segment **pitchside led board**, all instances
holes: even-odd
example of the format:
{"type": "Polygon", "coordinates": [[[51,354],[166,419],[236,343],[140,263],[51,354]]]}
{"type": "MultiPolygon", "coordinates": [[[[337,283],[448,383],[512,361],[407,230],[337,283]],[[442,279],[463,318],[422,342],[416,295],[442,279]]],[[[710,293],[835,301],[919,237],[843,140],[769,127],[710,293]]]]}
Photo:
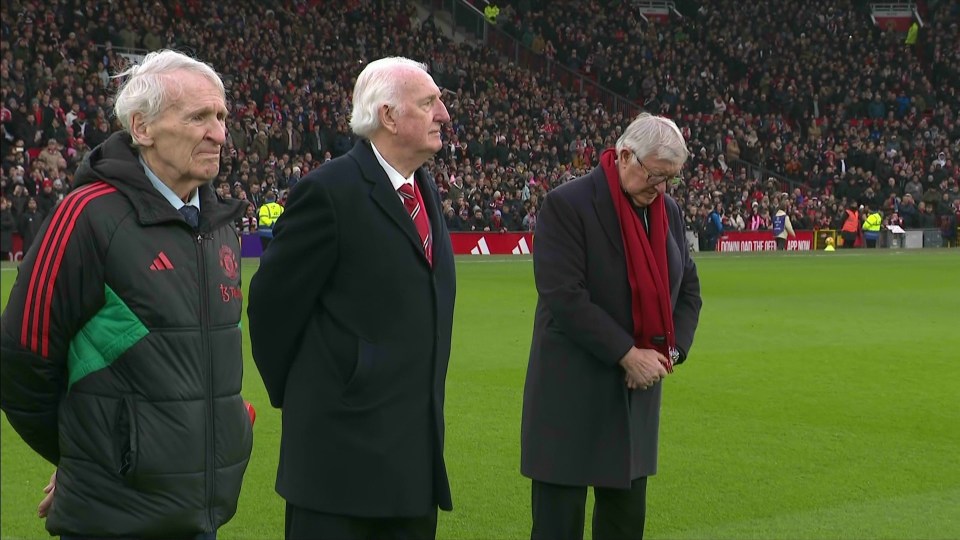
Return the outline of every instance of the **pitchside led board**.
{"type": "Polygon", "coordinates": [[[533,249],[534,233],[515,233],[507,232],[503,233],[491,232],[478,233],[474,232],[456,232],[450,234],[453,250],[456,255],[529,255],[533,249]]]}
{"type": "MultiPolygon", "coordinates": [[[[717,242],[717,252],[739,252],[776,251],[776,240],[772,231],[752,231],[730,232],[724,233],[717,242]]],[[[815,238],[820,235],[814,235],[814,231],[796,231],[796,237],[788,237],[786,248],[789,251],[809,251],[814,249],[815,238]]]]}
{"type": "MultiPolygon", "coordinates": [[[[456,232],[450,234],[454,252],[457,255],[530,255],[534,248],[534,233],[456,232]]],[[[776,250],[776,242],[772,231],[725,232],[718,241],[717,252],[733,253],[776,250]]],[[[786,250],[791,251],[821,251],[827,246],[826,239],[832,237],[835,246],[840,247],[842,240],[836,230],[796,231],[796,237],[788,239],[786,250]]],[[[880,244],[884,247],[909,248],[920,247],[937,247],[941,246],[940,231],[931,229],[920,231],[907,231],[907,237],[898,245],[880,244]],[[919,239],[914,246],[910,243],[910,233],[916,233],[919,239]]],[[[256,233],[243,235],[241,241],[242,257],[259,257],[261,253],[261,244],[256,233]]],[[[692,250],[697,251],[699,243],[696,234],[692,231],[687,231],[687,240],[692,250]]]]}
{"type": "MultiPolygon", "coordinates": [[[[534,233],[516,233],[508,232],[504,233],[490,232],[479,233],[469,232],[457,232],[450,235],[454,253],[458,255],[528,255],[532,252],[534,240],[534,233]]],[[[254,233],[241,235],[241,251],[242,257],[260,257],[262,248],[258,236],[254,233]]]]}

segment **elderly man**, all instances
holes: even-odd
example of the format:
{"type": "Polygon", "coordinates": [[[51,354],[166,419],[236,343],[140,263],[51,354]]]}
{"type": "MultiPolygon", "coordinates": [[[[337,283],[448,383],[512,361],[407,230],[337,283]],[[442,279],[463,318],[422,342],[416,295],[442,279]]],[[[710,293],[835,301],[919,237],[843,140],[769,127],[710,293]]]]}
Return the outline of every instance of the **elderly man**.
{"type": "Polygon", "coordinates": [[[643,538],[647,478],[656,472],[662,382],[690,352],[701,306],[699,279],[687,245],[683,219],[677,203],[664,193],[667,182],[676,181],[688,154],[683,137],[673,121],[643,113],[628,126],[613,148],[602,152],[599,168],[548,193],[540,212],[534,254],[534,275],[539,296],[523,401],[521,436],[521,473],[532,479],[533,539],[582,539],[587,485],[594,487],[595,501],[593,532],[594,539],[643,538]]]}
{"type": "Polygon", "coordinates": [[[254,358],[274,406],[284,411],[277,490],[286,500],[286,538],[435,538],[438,508],[451,510],[451,497],[444,460],[444,388],[451,343],[455,289],[453,254],[436,184],[422,166],[442,147],[441,127],[450,120],[439,90],[423,64],[403,58],[386,58],[369,63],[359,75],[354,90],[350,127],[361,140],[348,152],[306,175],[292,192],[274,230],[274,237],[251,283],[248,314],[254,358]]]}
{"type": "Polygon", "coordinates": [[[65,538],[211,538],[236,512],[242,478],[252,449],[252,431],[240,393],[242,373],[239,244],[232,222],[244,211],[242,202],[218,200],[208,184],[218,173],[227,113],[223,84],[211,66],[170,50],[152,53],[117,77],[125,78],[116,99],[115,113],[124,128],[95,149],[76,174],[76,188],[56,208],[25,257],[1,322],[0,403],[12,426],[34,450],[58,467],[39,509],[49,531],[65,538]]]}

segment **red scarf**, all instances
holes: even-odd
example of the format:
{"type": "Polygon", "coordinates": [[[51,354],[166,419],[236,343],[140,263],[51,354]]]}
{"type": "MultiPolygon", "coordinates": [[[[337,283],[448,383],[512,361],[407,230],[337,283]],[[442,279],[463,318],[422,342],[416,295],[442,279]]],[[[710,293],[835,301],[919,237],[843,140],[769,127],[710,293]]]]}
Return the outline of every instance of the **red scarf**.
{"type": "Polygon", "coordinates": [[[613,149],[606,149],[601,156],[601,163],[618,217],[626,257],[627,273],[631,291],[634,344],[639,348],[654,349],[662,353],[669,361],[671,348],[675,346],[674,324],[672,314],[666,244],[668,233],[668,220],[663,196],[659,196],[647,208],[650,230],[648,235],[644,229],[644,225],[621,186],[616,160],[617,152],[613,149]]]}

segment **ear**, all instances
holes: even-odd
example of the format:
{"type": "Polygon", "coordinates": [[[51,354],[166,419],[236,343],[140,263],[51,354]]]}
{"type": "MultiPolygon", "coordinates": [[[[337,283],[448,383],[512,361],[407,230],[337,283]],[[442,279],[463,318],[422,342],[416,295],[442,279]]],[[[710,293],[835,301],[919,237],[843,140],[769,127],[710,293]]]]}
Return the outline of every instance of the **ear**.
{"type": "Polygon", "coordinates": [[[151,133],[152,131],[147,123],[144,122],[142,114],[136,113],[132,116],[131,121],[130,132],[133,139],[139,146],[148,147],[153,145],[153,141],[151,133]]]}
{"type": "Polygon", "coordinates": [[[629,159],[633,153],[632,151],[625,147],[620,150],[618,154],[618,158],[620,162],[626,164],[628,159],[629,159]]]}
{"type": "Polygon", "coordinates": [[[397,123],[397,109],[386,104],[383,104],[378,111],[381,126],[392,134],[397,134],[398,130],[397,123]]]}

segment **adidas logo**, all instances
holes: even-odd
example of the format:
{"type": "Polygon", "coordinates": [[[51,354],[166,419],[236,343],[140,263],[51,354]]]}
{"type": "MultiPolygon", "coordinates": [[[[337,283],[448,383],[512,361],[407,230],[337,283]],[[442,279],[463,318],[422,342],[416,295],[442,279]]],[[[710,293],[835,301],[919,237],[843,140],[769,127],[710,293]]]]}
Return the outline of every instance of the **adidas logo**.
{"type": "Polygon", "coordinates": [[[490,251],[486,241],[484,237],[481,237],[477,244],[477,246],[472,249],[470,253],[473,255],[490,255],[490,251]]]}
{"type": "Polygon", "coordinates": [[[150,266],[151,271],[157,271],[171,270],[175,269],[165,254],[161,250],[150,266]]]}
{"type": "Polygon", "coordinates": [[[530,250],[527,242],[525,237],[521,237],[521,238],[517,246],[512,250],[512,254],[530,254],[530,250]]]}
{"type": "MultiPolygon", "coordinates": [[[[470,254],[475,255],[491,255],[491,249],[485,237],[480,237],[475,246],[470,250],[470,254]]],[[[521,237],[510,253],[517,255],[521,254],[526,255],[531,253],[530,245],[525,237],[521,237]]],[[[498,236],[494,240],[494,251],[498,254],[507,254],[508,245],[503,245],[505,240],[498,236]]]]}

